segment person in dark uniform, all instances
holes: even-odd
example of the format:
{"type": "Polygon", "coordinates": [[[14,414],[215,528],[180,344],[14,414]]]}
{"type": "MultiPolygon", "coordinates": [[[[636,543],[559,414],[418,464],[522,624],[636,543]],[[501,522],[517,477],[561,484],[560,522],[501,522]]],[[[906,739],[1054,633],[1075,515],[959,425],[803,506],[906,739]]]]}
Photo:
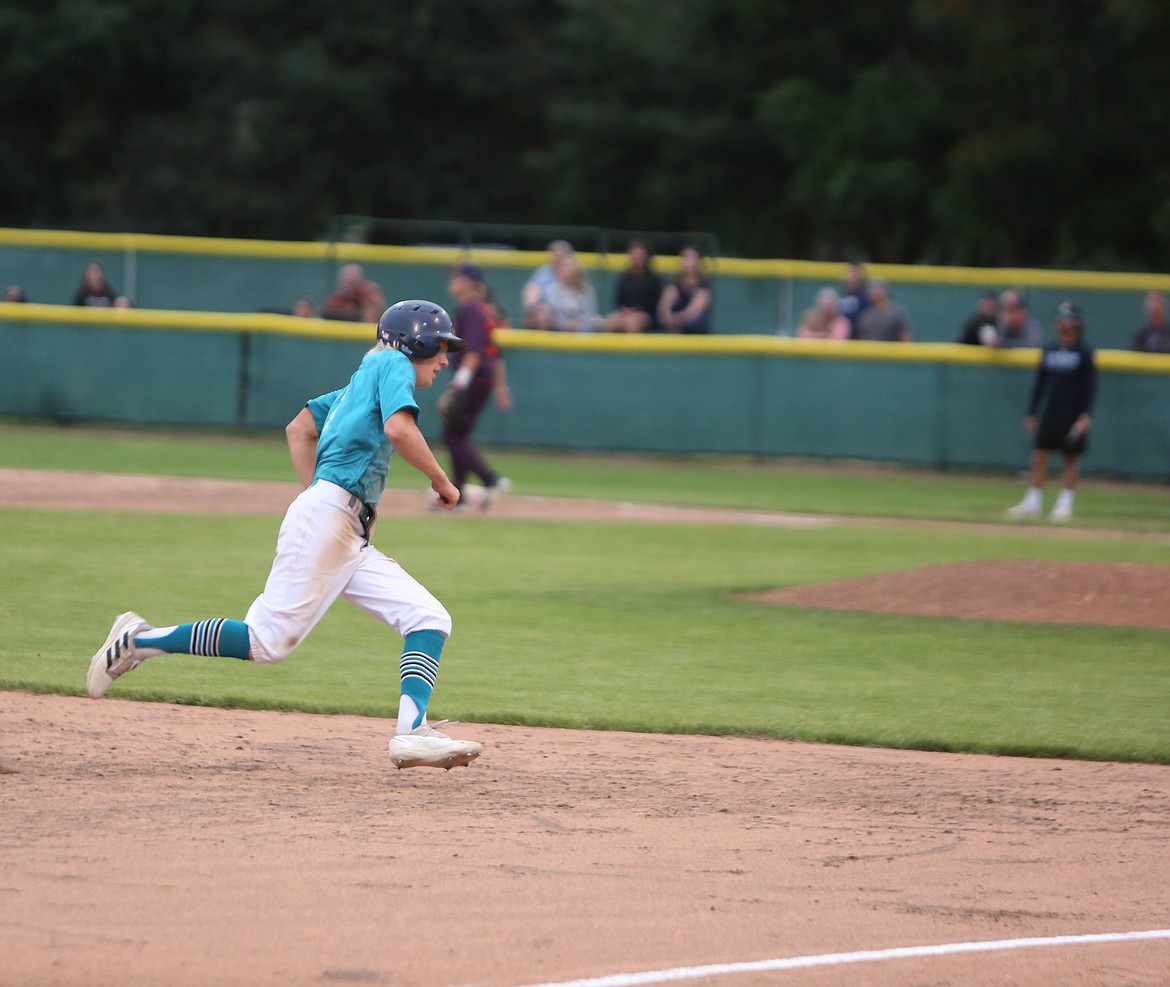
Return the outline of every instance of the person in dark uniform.
{"type": "Polygon", "coordinates": [[[494,394],[497,405],[505,411],[513,405],[499,348],[492,342],[492,332],[496,325],[494,309],[484,300],[485,285],[482,269],[475,264],[461,263],[453,269],[449,278],[448,291],[458,304],[452,318],[453,330],[465,344],[465,348],[451,357],[453,379],[437,406],[444,421],[442,440],[451,457],[451,480],[463,497],[465,481],[472,475],[478,476],[484,485],[481,506],[486,509],[497,497],[511,489],[511,481],[499,475],[485,459],[474,443],[472,434],[478,419],[489,398],[494,394]]]}
{"type": "Polygon", "coordinates": [[[1050,515],[1051,521],[1066,522],[1072,518],[1073,501],[1079,477],[1079,459],[1087,450],[1097,379],[1093,350],[1084,341],[1084,314],[1079,305],[1064,301],[1056,310],[1056,341],[1044,347],[1032,387],[1024,428],[1035,440],[1031,460],[1030,486],[1023,500],[1007,512],[1010,518],[1017,519],[1037,516],[1041,513],[1043,492],[1051,454],[1057,451],[1063,455],[1062,488],[1050,515]]]}

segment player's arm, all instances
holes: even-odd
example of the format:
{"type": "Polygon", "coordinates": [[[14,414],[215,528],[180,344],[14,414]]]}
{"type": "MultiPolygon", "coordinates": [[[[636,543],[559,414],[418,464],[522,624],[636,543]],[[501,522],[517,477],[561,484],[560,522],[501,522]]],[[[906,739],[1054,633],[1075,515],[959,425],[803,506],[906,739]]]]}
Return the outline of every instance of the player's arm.
{"type": "Polygon", "coordinates": [[[315,419],[309,408],[304,406],[293,420],[289,422],[285,429],[287,443],[294,468],[303,486],[307,488],[311,484],[315,470],[317,443],[319,435],[315,419]]]}
{"type": "Polygon", "coordinates": [[[482,354],[469,349],[464,353],[457,372],[455,376],[460,382],[453,385],[461,389],[466,387],[474,376],[482,361],[482,354]]]}
{"type": "Polygon", "coordinates": [[[1080,370],[1081,376],[1081,408],[1075,423],[1074,428],[1078,434],[1086,432],[1091,428],[1092,423],[1091,416],[1096,396],[1097,374],[1095,359],[1091,351],[1087,351],[1083,359],[1080,370]]]}
{"type": "Polygon", "coordinates": [[[501,357],[495,365],[493,375],[493,392],[497,406],[506,411],[513,407],[513,399],[507,383],[506,366],[505,362],[501,357]]]}
{"type": "Polygon", "coordinates": [[[1081,361],[1080,379],[1081,393],[1080,408],[1072,429],[1072,435],[1084,435],[1093,425],[1093,402],[1096,397],[1096,366],[1093,362],[1093,353],[1087,353],[1081,361]]]}
{"type": "Polygon", "coordinates": [[[483,354],[489,343],[489,337],[483,305],[468,303],[460,307],[458,315],[458,331],[466,346],[459,358],[458,370],[456,370],[448,387],[448,392],[466,390],[479,368],[483,360],[483,354]]]}
{"type": "Polygon", "coordinates": [[[431,451],[417,424],[412,410],[402,409],[392,414],[384,423],[384,432],[395,451],[405,462],[425,475],[431,482],[431,486],[439,498],[439,502],[445,509],[452,509],[459,501],[459,491],[451,482],[431,451]]]}
{"type": "Polygon", "coordinates": [[[1042,396],[1047,388],[1047,372],[1045,368],[1042,354],[1040,364],[1035,373],[1030,393],[1026,415],[1024,421],[1024,429],[1029,434],[1034,433],[1036,426],[1036,418],[1042,396]]]}

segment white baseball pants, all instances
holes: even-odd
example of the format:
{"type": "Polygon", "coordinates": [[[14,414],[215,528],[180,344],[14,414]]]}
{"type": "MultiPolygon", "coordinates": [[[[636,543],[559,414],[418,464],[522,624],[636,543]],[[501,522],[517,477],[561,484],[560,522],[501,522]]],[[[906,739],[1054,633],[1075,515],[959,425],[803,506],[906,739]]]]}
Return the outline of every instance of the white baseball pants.
{"type": "Polygon", "coordinates": [[[262,594],[252,604],[244,618],[251,632],[251,657],[259,663],[281,662],[301,643],[338,597],[343,597],[396,631],[401,638],[416,630],[436,630],[449,637],[452,619],[440,602],[396,562],[370,545],[364,545],[362,529],[348,491],[328,481],[318,481],[301,493],[289,507],[279,531],[275,559],[262,594]]]}

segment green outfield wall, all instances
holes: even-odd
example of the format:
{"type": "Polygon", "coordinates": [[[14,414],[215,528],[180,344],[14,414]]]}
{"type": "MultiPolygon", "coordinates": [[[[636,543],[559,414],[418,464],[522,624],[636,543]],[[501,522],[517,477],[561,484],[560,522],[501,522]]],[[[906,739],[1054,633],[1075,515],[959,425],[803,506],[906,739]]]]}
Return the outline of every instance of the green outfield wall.
{"type": "MultiPolygon", "coordinates": [[[[86,263],[96,259],[104,265],[116,289],[131,298],[136,307],[172,311],[252,313],[290,311],[297,298],[306,296],[320,303],[333,288],[340,264],[355,260],[382,286],[388,301],[411,297],[447,301],[447,273],[454,262],[469,258],[482,265],[499,300],[516,317],[523,281],[547,258],[540,251],[487,248],[377,246],[339,242],[288,242],[8,229],[0,228],[0,285],[20,284],[34,303],[69,304],[86,263]]],[[[951,342],[984,289],[1020,288],[1028,294],[1035,315],[1048,330],[1057,302],[1070,298],[1086,307],[1089,339],[1100,348],[1126,349],[1141,322],[1143,294],[1152,289],[1170,291],[1170,275],[873,264],[868,273],[889,280],[895,299],[909,311],[916,342],[951,342]]],[[[791,334],[821,287],[839,284],[844,265],[830,262],[712,258],[709,267],[715,295],[715,334],[791,334]]],[[[604,313],[612,307],[614,286],[626,259],[623,253],[582,253],[604,313]]],[[[668,280],[677,268],[676,257],[659,257],[656,266],[668,280]]]]}
{"type": "MultiPolygon", "coordinates": [[[[970,467],[1017,470],[1026,463],[1029,446],[1020,426],[1039,351],[995,352],[952,344],[831,343],[752,335],[709,337],[574,335],[507,330],[499,333],[517,406],[508,414],[489,407],[478,434],[484,442],[504,446],[571,450],[733,454],[772,457],[858,458],[935,468],[970,467]]],[[[343,385],[371,343],[372,327],[268,314],[202,313],[151,310],[94,310],[69,306],[0,304],[0,414],[20,418],[155,425],[279,428],[296,415],[307,398],[343,385]]],[[[1170,479],[1170,357],[1099,350],[1100,396],[1085,472],[1156,479],[1170,479]]],[[[423,434],[438,438],[437,388],[420,393],[423,434]]]]}

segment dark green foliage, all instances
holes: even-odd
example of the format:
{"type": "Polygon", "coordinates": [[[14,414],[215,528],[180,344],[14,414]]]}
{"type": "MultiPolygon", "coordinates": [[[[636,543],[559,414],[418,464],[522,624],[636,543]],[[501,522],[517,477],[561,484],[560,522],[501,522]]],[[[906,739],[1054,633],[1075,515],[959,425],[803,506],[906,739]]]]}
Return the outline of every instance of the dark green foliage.
{"type": "Polygon", "coordinates": [[[1170,8],[1153,0],[1082,0],[1020,4],[1002,0],[852,0],[835,6],[778,0],[554,0],[418,0],[411,2],[268,0],[50,0],[37,6],[0,0],[0,105],[8,127],[0,162],[0,220],[18,225],[302,239],[325,236],[335,215],[713,232],[725,254],[1161,270],[1170,240],[1170,58],[1170,8]]]}

